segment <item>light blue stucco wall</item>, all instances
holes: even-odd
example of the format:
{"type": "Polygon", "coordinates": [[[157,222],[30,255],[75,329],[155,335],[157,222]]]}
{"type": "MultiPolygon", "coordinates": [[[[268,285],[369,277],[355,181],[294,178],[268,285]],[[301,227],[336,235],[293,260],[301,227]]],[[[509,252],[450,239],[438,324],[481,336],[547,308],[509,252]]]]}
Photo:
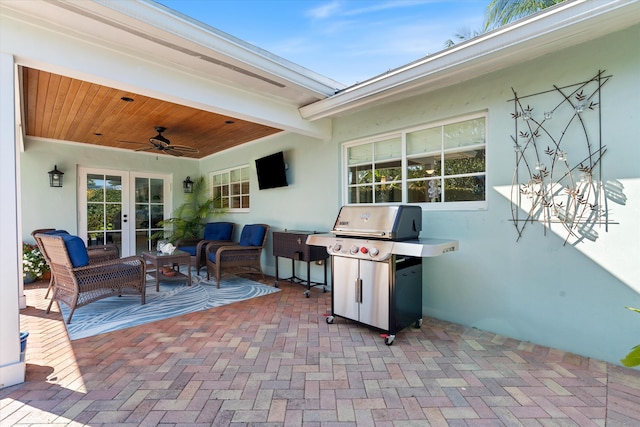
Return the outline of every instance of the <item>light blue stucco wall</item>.
{"type": "Polygon", "coordinates": [[[33,242],[30,232],[35,229],[52,227],[66,230],[73,233],[77,232],[78,209],[76,187],[78,167],[97,168],[118,171],[130,171],[166,174],[171,175],[171,184],[175,190],[172,193],[172,207],[178,206],[183,201],[182,182],[189,174],[192,178],[199,174],[199,162],[192,159],[179,159],[162,155],[154,155],[122,150],[117,151],[76,144],[64,144],[28,138],[25,141],[25,150],[20,155],[22,211],[22,241],[33,242]],[[47,172],[53,169],[54,165],[64,172],[62,188],[49,188],[49,176],[47,172]]]}
{"type": "MultiPolygon", "coordinates": [[[[286,229],[326,231],[331,229],[341,203],[341,144],[351,140],[480,111],[488,111],[487,180],[488,209],[481,211],[424,212],[422,237],[452,237],[460,241],[460,251],[425,260],[423,314],[615,363],[640,341],[640,318],[623,307],[627,305],[640,307],[639,266],[640,170],[637,166],[640,149],[633,127],[640,119],[638,111],[640,63],[635,43],[640,37],[640,26],[443,90],[368,109],[333,120],[333,139],[324,141],[287,133],[226,151],[198,162],[180,159],[113,152],[98,149],[28,140],[21,161],[23,238],[33,229],[44,226],[43,219],[75,230],[76,198],[74,186],[49,189],[46,172],[56,164],[65,172],[65,182],[75,181],[76,165],[173,174],[174,207],[182,201],[180,186],[183,178],[248,164],[251,172],[251,212],[227,214],[224,218],[240,224],[267,222],[274,231],[286,229]],[[557,85],[573,84],[592,77],[600,69],[613,76],[603,89],[603,139],[609,150],[603,160],[604,180],[622,183],[627,200],[625,205],[610,203],[609,207],[617,223],[601,231],[599,240],[575,246],[563,246],[563,236],[543,232],[541,224],[531,224],[519,242],[510,219],[510,203],[500,190],[511,185],[513,166],[511,105],[506,101],[512,97],[511,86],[521,93],[536,93],[557,85]],[[288,167],[289,187],[258,191],[254,159],[283,150],[288,167]]],[[[275,274],[270,237],[262,261],[266,273],[275,274]]],[[[313,264],[312,279],[321,280],[322,268],[313,264]]],[[[281,262],[281,276],[289,275],[289,263],[281,262]]]]}
{"type": "MultiPolygon", "coordinates": [[[[338,151],[334,143],[288,133],[284,133],[251,144],[226,151],[201,162],[201,173],[206,174],[216,171],[248,165],[250,169],[251,205],[250,212],[242,213],[227,213],[223,217],[238,224],[236,232],[239,236],[242,225],[253,223],[268,223],[272,231],[295,230],[326,232],[330,230],[337,215],[340,201],[337,178],[338,151]],[[283,150],[288,168],[286,172],[288,187],[259,190],[254,160],[283,150]]],[[[275,275],[275,259],[272,254],[272,239],[270,234],[263,252],[262,263],[266,273],[275,275]]],[[[291,275],[291,261],[282,259],[279,262],[279,277],[287,277],[291,275]]],[[[323,281],[323,266],[311,265],[312,281],[323,281]]],[[[306,277],[306,270],[296,270],[296,274],[301,277],[306,277]]],[[[307,268],[299,263],[295,269],[307,268]]]]}
{"type": "Polygon", "coordinates": [[[637,51],[640,26],[605,38],[544,57],[436,92],[373,108],[334,120],[334,140],[336,144],[394,130],[401,129],[484,110],[488,111],[487,177],[488,209],[484,211],[424,212],[422,236],[455,238],[460,241],[460,251],[424,261],[424,315],[430,316],[585,355],[615,363],[640,341],[640,318],[623,307],[640,305],[640,274],[637,261],[640,257],[640,169],[636,164],[640,154],[640,145],[633,129],[640,118],[636,104],[640,94],[640,56],[628,54],[637,51]],[[625,205],[607,201],[611,217],[618,224],[597,228],[600,238],[594,242],[563,246],[563,237],[547,231],[538,223],[528,225],[519,243],[512,223],[509,199],[502,194],[505,187],[510,187],[514,167],[512,105],[506,101],[513,98],[512,87],[522,94],[531,94],[584,81],[594,76],[601,69],[614,76],[603,88],[602,115],[603,143],[609,148],[603,160],[603,181],[622,183],[627,200],[625,205]]]}
{"type": "MultiPolygon", "coordinates": [[[[56,227],[77,233],[77,202],[76,185],[78,167],[89,167],[112,170],[170,174],[172,186],[172,208],[179,206],[183,202],[182,182],[188,174],[193,180],[200,175],[208,176],[210,172],[246,165],[250,166],[251,192],[251,212],[228,213],[209,219],[234,221],[237,225],[235,239],[237,240],[243,225],[253,223],[268,223],[272,231],[291,230],[330,231],[339,207],[339,194],[335,174],[325,177],[328,164],[333,171],[337,162],[337,152],[329,142],[298,135],[284,133],[241,148],[232,149],[200,161],[125,151],[115,151],[75,144],[63,144],[28,138],[25,142],[25,151],[21,153],[22,207],[22,241],[33,242],[30,232],[38,228],[56,227]],[[255,169],[255,159],[283,150],[288,168],[286,172],[289,186],[259,191],[255,169]],[[50,188],[47,171],[53,169],[55,163],[64,173],[64,186],[60,188],[50,188]],[[318,185],[321,180],[327,180],[328,186],[318,185]]],[[[270,233],[262,258],[264,272],[271,275],[275,275],[275,259],[272,254],[272,241],[270,233]]],[[[280,260],[280,277],[288,277],[292,274],[290,260],[280,260]]],[[[316,281],[323,281],[323,266],[312,265],[312,278],[316,281]]],[[[297,270],[297,276],[306,276],[306,271],[297,270]]]]}

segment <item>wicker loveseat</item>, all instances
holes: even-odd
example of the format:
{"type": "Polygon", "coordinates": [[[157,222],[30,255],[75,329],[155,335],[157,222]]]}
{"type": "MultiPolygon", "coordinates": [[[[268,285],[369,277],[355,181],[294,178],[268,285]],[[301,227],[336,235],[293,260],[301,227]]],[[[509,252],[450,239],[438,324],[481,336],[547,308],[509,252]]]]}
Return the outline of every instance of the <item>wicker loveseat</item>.
{"type": "MultiPolygon", "coordinates": [[[[112,244],[107,244],[105,245],[89,246],[87,249],[90,264],[113,259],[117,259],[120,257],[118,245],[112,244]]],[[[50,228],[44,229],[36,229],[31,234],[34,239],[44,258],[48,265],[50,265],[48,256],[40,240],[37,236],[39,234],[56,235],[65,234],[69,234],[67,231],[50,228]]],[[[51,276],[48,288],[45,297],[47,299],[53,288],[54,278],[53,272],[51,272],[51,276]]]]}
{"type": "Polygon", "coordinates": [[[211,243],[218,244],[230,244],[232,241],[235,224],[231,222],[209,222],[204,226],[203,238],[186,238],[178,239],[175,245],[178,249],[189,253],[191,257],[191,265],[195,266],[197,274],[200,275],[200,269],[206,266],[205,251],[207,244],[211,243]]]}
{"type": "Polygon", "coordinates": [[[251,224],[244,226],[241,234],[239,243],[225,244],[213,243],[207,244],[206,251],[207,279],[210,280],[210,274],[214,273],[216,279],[217,287],[220,288],[220,278],[225,273],[245,271],[261,273],[263,280],[265,279],[261,266],[261,254],[267,238],[269,226],[265,224],[251,224]]]}
{"type": "Polygon", "coordinates": [[[89,263],[89,255],[83,240],[76,236],[65,234],[54,235],[42,234],[36,234],[39,240],[47,254],[49,263],[54,279],[51,301],[47,309],[48,314],[54,301],[62,302],[70,308],[70,313],[65,322],[69,324],[76,308],[103,298],[128,294],[141,296],[141,304],[145,304],[146,276],[146,266],[142,257],[134,256],[93,263],[89,263]]]}

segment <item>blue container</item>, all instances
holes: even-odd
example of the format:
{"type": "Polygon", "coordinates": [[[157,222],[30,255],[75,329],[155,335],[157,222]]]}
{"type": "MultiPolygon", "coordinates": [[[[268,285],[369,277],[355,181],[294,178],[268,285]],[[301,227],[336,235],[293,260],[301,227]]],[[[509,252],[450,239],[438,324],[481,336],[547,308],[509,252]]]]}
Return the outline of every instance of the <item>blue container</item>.
{"type": "Polygon", "coordinates": [[[21,363],[25,360],[25,356],[27,343],[27,339],[30,333],[26,332],[20,332],[20,352],[21,350],[20,359],[21,363]]]}

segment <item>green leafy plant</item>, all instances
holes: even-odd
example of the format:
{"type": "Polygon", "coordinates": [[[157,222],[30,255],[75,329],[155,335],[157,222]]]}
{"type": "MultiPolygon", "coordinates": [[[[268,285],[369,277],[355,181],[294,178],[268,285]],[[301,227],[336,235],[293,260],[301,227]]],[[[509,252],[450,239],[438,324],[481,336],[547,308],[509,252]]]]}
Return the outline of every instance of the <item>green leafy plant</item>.
{"type": "Polygon", "coordinates": [[[173,217],[158,223],[166,230],[152,234],[152,239],[168,239],[171,243],[175,243],[178,239],[185,238],[199,238],[208,218],[224,213],[224,209],[214,207],[220,205],[219,200],[220,196],[212,197],[209,191],[206,178],[201,176],[194,181],[193,188],[193,192],[185,194],[184,203],[174,210],[173,217]],[[166,229],[170,227],[170,232],[166,229]]]}
{"type": "Polygon", "coordinates": [[[37,246],[32,244],[23,243],[23,254],[22,258],[23,268],[23,276],[30,276],[33,278],[41,278],[45,273],[50,271],[49,267],[44,258],[41,252],[37,246]]]}
{"type": "MultiPolygon", "coordinates": [[[[640,365],[640,344],[632,348],[632,350],[627,354],[625,358],[621,359],[622,364],[627,367],[634,367],[640,365]]],[[[640,313],[640,309],[635,308],[626,306],[625,308],[640,313]]]]}

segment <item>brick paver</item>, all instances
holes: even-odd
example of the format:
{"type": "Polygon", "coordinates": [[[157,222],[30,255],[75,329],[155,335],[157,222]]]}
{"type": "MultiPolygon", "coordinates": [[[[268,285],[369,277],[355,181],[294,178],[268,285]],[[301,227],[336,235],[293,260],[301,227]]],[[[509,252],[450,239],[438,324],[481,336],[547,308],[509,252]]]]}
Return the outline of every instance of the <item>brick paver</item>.
{"type": "Polygon", "coordinates": [[[29,307],[21,311],[21,330],[29,330],[26,382],[0,390],[0,424],[4,426],[43,425],[156,425],[373,426],[522,425],[605,426],[640,425],[640,372],[548,348],[425,317],[422,328],[400,331],[393,345],[387,347],[377,331],[338,318],[331,326],[324,321],[331,304],[330,293],[312,289],[310,298],[304,298],[301,286],[280,281],[281,292],[197,313],[70,342],[58,312],[46,313],[45,287],[36,284],[25,291],[29,307]]]}

